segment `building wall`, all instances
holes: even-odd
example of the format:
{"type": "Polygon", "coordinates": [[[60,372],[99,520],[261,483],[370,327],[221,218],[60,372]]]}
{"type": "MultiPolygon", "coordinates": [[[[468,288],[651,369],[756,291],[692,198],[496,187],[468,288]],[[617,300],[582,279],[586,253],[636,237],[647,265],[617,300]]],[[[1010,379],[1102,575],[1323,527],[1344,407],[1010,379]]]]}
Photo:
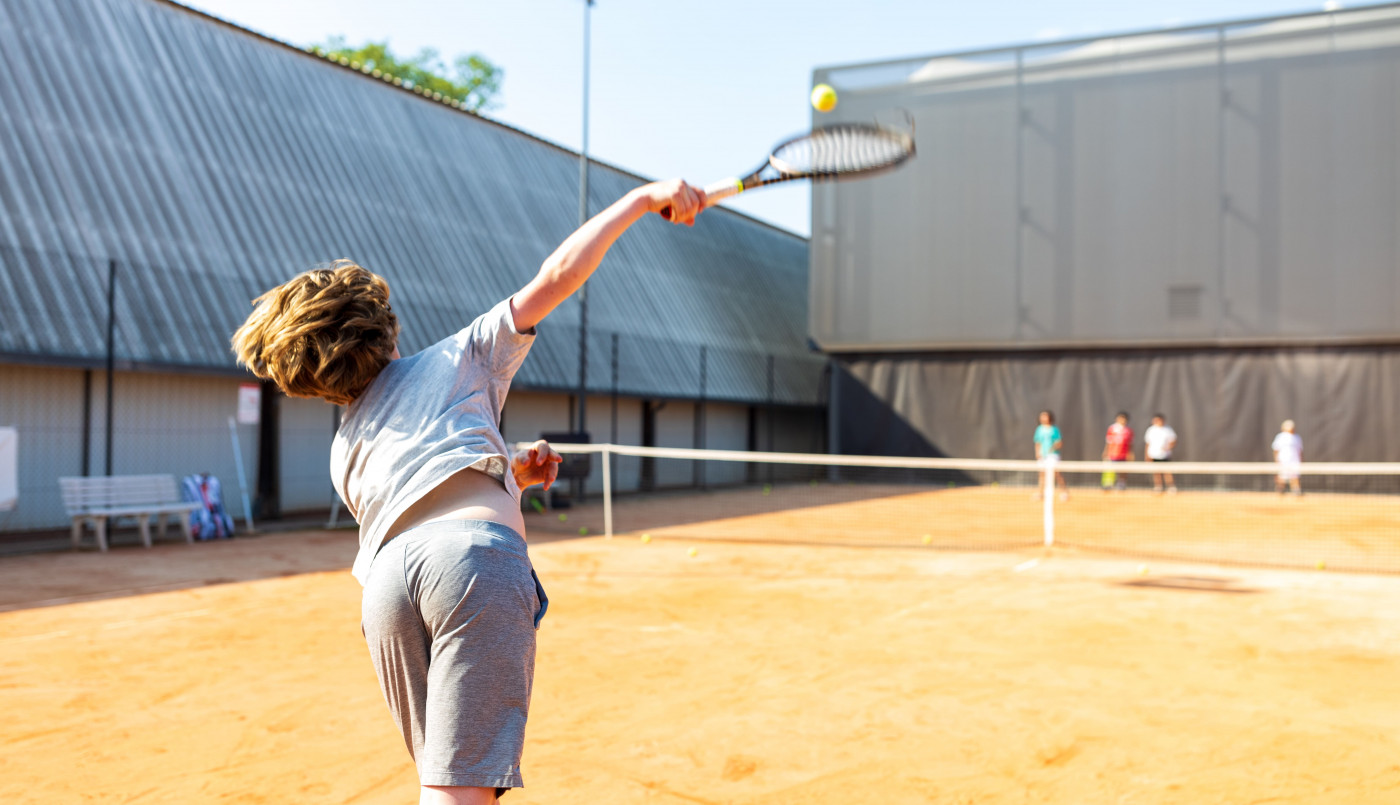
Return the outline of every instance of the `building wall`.
{"type": "Polygon", "coordinates": [[[334,492],[329,473],[329,454],[337,420],[335,406],[321,400],[284,397],[279,398],[279,447],[278,451],[280,507],[283,514],[305,511],[324,511],[330,507],[334,492]]]}
{"type": "MultiPolygon", "coordinates": [[[[693,401],[671,400],[657,402],[655,446],[736,450],[749,450],[750,406],[708,401],[704,404],[703,444],[697,444],[696,405],[693,401]]],[[[542,432],[569,430],[569,395],[513,391],[507,400],[504,433],[508,442],[523,442],[539,438],[542,432]]],[[[657,459],[655,482],[660,487],[686,486],[703,482],[712,485],[741,482],[747,477],[742,463],[707,462],[703,476],[697,475],[693,460],[657,459]]],[[[774,416],[774,449],[805,452],[820,451],[822,420],[809,414],[799,416],[786,409],[774,416]]],[[[617,444],[642,445],[642,400],[622,397],[618,399],[617,444]]],[[[612,438],[612,400],[605,396],[589,396],[587,410],[588,428],[594,442],[605,442],[612,438]]],[[[642,461],[625,457],[615,460],[613,484],[618,492],[634,492],[642,487],[642,461]]],[[[584,489],[588,495],[602,494],[602,469],[595,459],[584,489]]],[[[764,449],[766,420],[762,415],[755,420],[758,430],[754,439],[759,449],[764,449]]]]}
{"type": "MultiPolygon", "coordinates": [[[[703,448],[722,450],[744,450],[748,448],[750,416],[748,406],[742,406],[710,403],[705,405],[704,440],[703,448]]],[[[746,465],[738,462],[706,462],[702,477],[705,484],[716,485],[740,483],[747,479],[746,465]]]]}
{"type": "Polygon", "coordinates": [[[512,390],[507,397],[502,418],[502,434],[508,443],[534,441],[546,432],[566,432],[571,430],[569,395],[512,390]]]}
{"type": "Polygon", "coordinates": [[[60,500],[57,477],[82,474],[82,371],[0,364],[0,425],[13,426],[18,429],[18,499],[15,509],[0,513],[0,532],[56,527],[67,524],[60,500]]]}
{"type": "MultiPolygon", "coordinates": [[[[223,481],[226,507],[241,518],[237,476],[228,419],[236,413],[238,379],[212,376],[118,372],[113,377],[112,473],[116,474],[171,474],[178,478],[197,472],[209,472],[223,481]]],[[[0,515],[0,532],[61,528],[69,524],[58,491],[58,477],[83,474],[83,370],[0,364],[0,423],[15,426],[19,432],[20,497],[16,509],[0,515]]],[[[106,459],[105,372],[92,371],[88,475],[104,475],[106,459]]],[[[258,443],[257,426],[238,426],[241,448],[250,486],[255,480],[258,443]]]]}
{"type": "Polygon", "coordinates": [[[824,122],[888,119],[890,109],[908,109],[916,123],[918,154],[908,165],[871,181],[814,185],[809,331],[824,350],[869,352],[1008,347],[1395,342],[1400,339],[1400,246],[1393,234],[1400,211],[1400,93],[1400,7],[1321,14],[1276,22],[1028,46],[966,57],[956,55],[815,72],[841,91],[841,104],[824,122]]]}
{"type": "MultiPolygon", "coordinates": [[[[235,413],[239,378],[161,373],[117,372],[114,384],[113,470],[115,474],[170,473],[177,478],[203,471],[222,480],[226,507],[240,522],[244,519],[228,421],[235,413]]],[[[0,364],[0,423],[19,429],[19,499],[15,509],[0,513],[0,533],[65,528],[69,522],[59,498],[57,478],[82,474],[84,370],[0,364]]],[[[334,495],[327,467],[336,416],[334,407],[322,401],[283,397],[278,397],[278,474],[281,513],[327,511],[334,495]]],[[[542,433],[569,430],[570,395],[519,391],[510,394],[503,419],[507,442],[532,441],[542,433]]],[[[705,404],[704,447],[746,450],[749,442],[750,407],[714,402],[705,404]]],[[[729,483],[745,480],[742,464],[713,464],[698,476],[692,461],[657,461],[658,486],[729,483]]],[[[695,447],[695,402],[671,400],[657,412],[656,445],[666,447],[695,447]]],[[[775,414],[773,448],[783,450],[819,450],[820,417],[775,414]]],[[[92,374],[88,474],[99,475],[105,472],[105,374],[96,370],[92,374]]],[[[250,499],[256,500],[260,425],[236,425],[250,499]]],[[[642,443],[642,400],[618,398],[618,443],[642,443]]],[[[612,400],[607,396],[589,397],[589,426],[597,442],[612,437],[612,400]]],[[[637,491],[642,483],[641,463],[635,459],[619,459],[615,465],[617,491],[637,491]]],[[[585,488],[589,495],[602,493],[601,471],[596,463],[585,488]]],[[[760,449],[767,448],[767,419],[760,415],[755,440],[760,449]]]]}

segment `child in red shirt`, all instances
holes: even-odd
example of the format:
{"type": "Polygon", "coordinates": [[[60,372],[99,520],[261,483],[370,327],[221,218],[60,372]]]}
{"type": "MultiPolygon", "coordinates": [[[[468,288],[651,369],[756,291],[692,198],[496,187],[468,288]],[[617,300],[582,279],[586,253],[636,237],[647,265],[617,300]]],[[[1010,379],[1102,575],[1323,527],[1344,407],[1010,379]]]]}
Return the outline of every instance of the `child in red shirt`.
{"type": "MultiPolygon", "coordinates": [[[[1107,429],[1105,447],[1101,458],[1106,461],[1130,461],[1134,458],[1132,448],[1134,436],[1133,430],[1128,426],[1129,416],[1126,412],[1120,412],[1116,415],[1115,422],[1107,429]]],[[[1114,471],[1109,471],[1102,474],[1102,488],[1107,492],[1111,489],[1126,490],[1126,477],[1114,471]]]]}

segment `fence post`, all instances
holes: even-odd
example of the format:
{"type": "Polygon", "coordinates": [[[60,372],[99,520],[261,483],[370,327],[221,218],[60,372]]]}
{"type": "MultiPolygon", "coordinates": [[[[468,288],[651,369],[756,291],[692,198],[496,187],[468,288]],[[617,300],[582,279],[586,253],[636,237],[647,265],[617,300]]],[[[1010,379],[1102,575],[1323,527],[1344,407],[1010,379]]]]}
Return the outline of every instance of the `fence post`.
{"type": "Polygon", "coordinates": [[[613,538],[612,502],[611,465],[612,459],[611,444],[604,446],[601,454],[602,464],[604,503],[604,528],[605,538],[613,538]]]}
{"type": "MultiPolygon", "coordinates": [[[[707,347],[703,344],[700,348],[698,399],[695,404],[693,444],[696,449],[704,449],[706,445],[706,408],[705,404],[707,380],[707,347]]],[[[702,490],[706,488],[705,467],[705,462],[697,459],[693,464],[693,484],[702,490]]]]}
{"type": "Polygon", "coordinates": [[[85,369],[83,385],[82,434],[81,461],[81,471],[83,476],[91,476],[91,447],[92,425],[91,421],[92,411],[92,369],[85,369]]]}
{"type": "MultiPolygon", "coordinates": [[[[619,365],[619,335],[616,331],[611,336],[611,401],[610,444],[618,444],[619,384],[620,380],[619,365]]],[[[607,453],[604,459],[606,463],[613,464],[618,458],[607,453]]]]}
{"type": "Polygon", "coordinates": [[[109,476],[113,475],[113,412],[115,347],[114,342],[116,259],[111,259],[109,263],[107,295],[106,381],[106,407],[105,416],[106,420],[105,437],[105,475],[109,476]]]}
{"type": "MultiPolygon", "coordinates": [[[[775,356],[770,353],[767,357],[766,378],[767,386],[765,414],[766,425],[765,452],[773,452],[774,444],[774,423],[775,381],[775,356]]],[[[765,464],[766,470],[766,482],[771,483],[773,479],[773,464],[765,464]]]]}

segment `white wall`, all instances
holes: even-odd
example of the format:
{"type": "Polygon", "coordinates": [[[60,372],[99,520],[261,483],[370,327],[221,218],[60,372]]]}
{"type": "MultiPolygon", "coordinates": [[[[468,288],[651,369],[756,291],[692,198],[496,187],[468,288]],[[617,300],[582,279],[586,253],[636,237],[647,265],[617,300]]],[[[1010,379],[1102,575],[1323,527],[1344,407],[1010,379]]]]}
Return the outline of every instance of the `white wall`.
{"type": "MultiPolygon", "coordinates": [[[[171,474],[177,478],[197,472],[210,472],[223,480],[228,510],[241,516],[228,419],[236,410],[238,379],[195,375],[119,372],[113,377],[113,474],[171,474]]],[[[59,498],[57,479],[65,475],[82,475],[82,442],[83,370],[0,364],[0,424],[16,426],[19,432],[20,501],[13,511],[0,513],[0,532],[61,528],[69,523],[59,498]]],[[[105,372],[93,371],[89,473],[97,476],[105,472],[105,372]]],[[[257,452],[257,426],[240,426],[241,447],[250,485],[255,479],[257,452]]]]}
{"type": "MultiPolygon", "coordinates": [[[[618,398],[618,431],[616,439],[617,444],[640,445],[642,439],[641,400],[630,398],[618,398]]],[[[612,402],[610,396],[599,397],[589,396],[586,422],[594,442],[612,441],[612,402]]],[[[636,460],[625,461],[615,460],[613,464],[614,476],[612,480],[615,489],[619,491],[631,491],[640,487],[640,465],[636,460]]],[[[586,486],[588,494],[602,494],[601,467],[596,460],[586,486]]]]}
{"type": "MultiPolygon", "coordinates": [[[[656,447],[694,447],[694,405],[688,402],[672,400],[667,402],[656,414],[656,447]]],[[[656,459],[656,485],[661,488],[672,486],[690,486],[694,481],[693,463],[688,460],[656,459]]]]}
{"type": "Polygon", "coordinates": [[[507,397],[502,418],[502,431],[507,443],[532,441],[539,438],[541,433],[567,431],[571,429],[568,395],[521,391],[511,391],[507,397]]]}
{"type": "MultiPolygon", "coordinates": [[[[208,471],[223,480],[225,505],[241,522],[243,515],[228,423],[235,411],[239,378],[161,373],[117,372],[114,387],[113,471],[117,474],[168,473],[178,477],[208,471]]],[[[14,510],[0,513],[0,532],[62,528],[69,524],[58,494],[57,477],[81,474],[83,370],[0,364],[0,425],[14,425],[19,431],[19,502],[14,510]]],[[[327,471],[334,422],[332,406],[318,400],[280,399],[279,462],[281,505],[284,512],[326,509],[333,493],[327,471]]],[[[503,419],[507,442],[534,440],[543,432],[569,430],[569,395],[519,391],[509,395],[503,419]]],[[[706,403],[705,446],[715,449],[747,449],[748,406],[706,403]]],[[[694,447],[694,403],[672,400],[657,413],[657,446],[694,447]]],[[[105,376],[93,371],[89,472],[104,473],[105,415],[105,376]]],[[[642,443],[641,400],[621,397],[618,401],[618,444],[642,443]]],[[[588,426],[595,442],[611,439],[612,402],[608,396],[594,396],[588,402],[588,426]]],[[[240,425],[238,431],[250,497],[256,482],[260,426],[240,425]]],[[[690,486],[696,479],[693,461],[657,460],[658,486],[690,486]]],[[[775,421],[776,449],[806,449],[812,438],[800,422],[775,421]]],[[[639,489],[641,464],[638,459],[618,458],[614,465],[614,488],[623,492],[639,489]]],[[[704,479],[709,485],[743,481],[742,464],[706,464],[704,479]]],[[[587,485],[590,494],[602,493],[601,466],[595,464],[587,485]]]]}
{"type": "MultiPolygon", "coordinates": [[[[746,450],[748,446],[748,406],[725,404],[707,403],[705,407],[705,448],[720,450],[746,450]]],[[[721,462],[705,462],[703,479],[707,485],[720,485],[744,482],[748,470],[744,463],[725,461],[721,462]]]]}
{"type": "Polygon", "coordinates": [[[329,454],[335,426],[335,406],[318,399],[283,397],[279,401],[279,447],[278,451],[280,508],[283,513],[329,509],[334,491],[329,473],[329,454]]]}
{"type": "MultiPolygon", "coordinates": [[[[64,526],[67,522],[60,500],[57,477],[82,474],[81,447],[83,371],[0,364],[0,425],[17,427],[18,433],[18,499],[15,509],[0,513],[0,532],[64,526]]],[[[101,464],[98,456],[95,465],[100,472],[101,464]]]]}

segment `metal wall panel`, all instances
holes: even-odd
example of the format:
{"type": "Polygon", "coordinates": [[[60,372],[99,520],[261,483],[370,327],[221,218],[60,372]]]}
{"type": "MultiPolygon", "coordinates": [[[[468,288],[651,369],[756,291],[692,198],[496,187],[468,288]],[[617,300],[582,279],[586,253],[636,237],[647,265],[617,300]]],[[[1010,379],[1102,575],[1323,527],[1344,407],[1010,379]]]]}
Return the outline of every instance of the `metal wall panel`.
{"type": "MultiPolygon", "coordinates": [[[[114,474],[172,474],[177,480],[192,473],[207,472],[222,480],[225,507],[241,521],[243,514],[228,419],[235,414],[238,380],[228,377],[118,372],[113,377],[112,469],[114,474]]],[[[57,479],[62,476],[103,475],[106,467],[106,373],[93,371],[88,431],[89,449],[87,467],[83,467],[83,370],[0,364],[0,423],[16,426],[20,434],[20,503],[15,510],[0,514],[0,532],[63,528],[69,523],[61,502],[57,479]]],[[[249,483],[254,483],[258,456],[258,426],[240,426],[240,445],[249,483]]],[[[327,446],[319,451],[321,488],[330,490],[326,466],[327,446]]],[[[330,501],[328,490],[318,504],[323,507],[330,501]]]]}
{"type": "Polygon", "coordinates": [[[813,118],[816,124],[845,120],[898,122],[898,109],[908,110],[916,121],[917,159],[900,170],[869,182],[822,185],[813,194],[810,323],[812,337],[827,351],[1108,346],[1380,342],[1400,341],[1400,245],[1394,235],[1400,208],[1400,6],[1393,5],[875,64],[818,69],[813,80],[834,84],[842,98],[835,112],[813,118]]]}
{"type": "MultiPolygon", "coordinates": [[[[83,401],[83,372],[79,370],[0,365],[0,424],[18,429],[18,501],[13,509],[0,512],[0,532],[63,527],[69,522],[62,504],[57,477],[84,475],[82,463],[83,401]]],[[[101,461],[100,455],[90,460],[101,461]]]]}
{"type": "Polygon", "coordinates": [[[328,509],[335,494],[329,471],[329,455],[335,431],[336,414],[334,406],[320,400],[281,396],[278,401],[278,453],[279,509],[282,514],[304,511],[319,511],[328,509]]]}

